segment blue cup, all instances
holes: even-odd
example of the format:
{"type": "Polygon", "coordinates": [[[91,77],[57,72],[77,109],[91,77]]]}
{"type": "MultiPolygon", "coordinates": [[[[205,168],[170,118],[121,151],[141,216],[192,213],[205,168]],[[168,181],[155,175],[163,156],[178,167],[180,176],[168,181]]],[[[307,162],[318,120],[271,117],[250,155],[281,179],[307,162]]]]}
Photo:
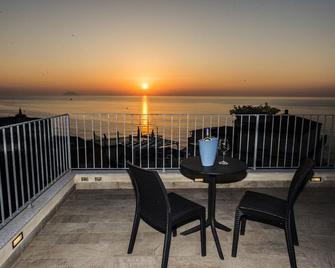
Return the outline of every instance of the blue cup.
{"type": "Polygon", "coordinates": [[[212,139],[208,140],[203,139],[199,140],[199,146],[201,162],[203,166],[213,166],[215,161],[217,152],[218,144],[218,138],[210,138],[212,139]]]}

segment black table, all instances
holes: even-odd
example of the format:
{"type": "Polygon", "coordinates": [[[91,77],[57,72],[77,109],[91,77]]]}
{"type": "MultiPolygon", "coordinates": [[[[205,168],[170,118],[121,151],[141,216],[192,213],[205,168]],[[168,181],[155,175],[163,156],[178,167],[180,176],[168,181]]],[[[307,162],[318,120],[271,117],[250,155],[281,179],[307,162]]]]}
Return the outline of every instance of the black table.
{"type": "MultiPolygon", "coordinates": [[[[216,221],[215,216],[216,194],[216,183],[231,183],[235,182],[240,181],[245,178],[247,173],[246,171],[247,167],[245,163],[237,159],[226,157],[224,159],[229,165],[220,165],[219,163],[222,159],[222,157],[218,157],[215,162],[214,166],[206,167],[202,166],[201,162],[200,157],[191,157],[193,158],[188,158],[182,161],[180,165],[180,172],[185,176],[193,180],[208,183],[208,216],[206,222],[206,227],[211,227],[212,232],[220,259],[224,259],[222,251],[216,229],[217,228],[228,232],[232,230],[228,227],[216,221]]],[[[187,235],[195,232],[200,230],[200,226],[196,226],[192,228],[181,233],[183,235],[187,235]]]]}

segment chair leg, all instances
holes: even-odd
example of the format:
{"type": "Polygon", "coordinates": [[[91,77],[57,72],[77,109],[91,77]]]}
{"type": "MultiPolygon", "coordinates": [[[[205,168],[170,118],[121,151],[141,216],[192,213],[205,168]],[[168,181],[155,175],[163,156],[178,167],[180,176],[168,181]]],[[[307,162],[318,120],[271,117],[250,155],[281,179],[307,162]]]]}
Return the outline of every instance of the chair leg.
{"type": "Polygon", "coordinates": [[[172,233],[173,231],[173,237],[176,237],[177,235],[177,230],[175,229],[173,229],[172,233]]]}
{"type": "Polygon", "coordinates": [[[171,239],[171,229],[168,229],[165,235],[164,242],[163,255],[162,259],[162,263],[161,267],[163,268],[167,268],[168,264],[169,253],[170,249],[171,239]]]}
{"type": "Polygon", "coordinates": [[[293,241],[295,246],[299,246],[299,242],[297,232],[295,220],[295,217],[293,211],[292,212],[291,217],[292,227],[292,231],[293,241]]]}
{"type": "Polygon", "coordinates": [[[245,233],[246,223],[246,217],[242,217],[241,220],[241,226],[240,235],[242,235],[242,237],[245,233]]]}
{"type": "Polygon", "coordinates": [[[297,266],[296,262],[295,251],[293,241],[292,232],[292,228],[290,220],[288,220],[285,224],[285,234],[286,238],[287,248],[288,251],[291,268],[296,268],[297,266]]]}
{"type": "Polygon", "coordinates": [[[240,227],[241,217],[242,217],[238,208],[235,213],[234,233],[233,236],[232,254],[232,257],[236,257],[237,253],[238,243],[240,231],[240,227]]]}
{"type": "Polygon", "coordinates": [[[133,250],[137,234],[140,221],[140,217],[138,212],[136,210],[135,215],[132,228],[131,236],[129,244],[127,253],[130,254],[134,251],[133,250]]]}
{"type": "Polygon", "coordinates": [[[202,218],[201,216],[200,223],[200,229],[201,227],[200,231],[201,245],[201,256],[206,256],[206,223],[205,216],[204,214],[202,218]]]}

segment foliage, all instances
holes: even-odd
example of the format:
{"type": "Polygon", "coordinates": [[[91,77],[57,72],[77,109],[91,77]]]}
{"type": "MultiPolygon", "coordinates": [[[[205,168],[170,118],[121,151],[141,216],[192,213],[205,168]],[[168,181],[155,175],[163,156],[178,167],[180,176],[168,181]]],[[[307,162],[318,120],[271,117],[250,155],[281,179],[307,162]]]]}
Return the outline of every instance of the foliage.
{"type": "Polygon", "coordinates": [[[230,110],[230,114],[276,114],[281,110],[274,107],[269,106],[267,102],[263,105],[256,106],[248,105],[238,106],[234,105],[234,108],[230,110]]]}

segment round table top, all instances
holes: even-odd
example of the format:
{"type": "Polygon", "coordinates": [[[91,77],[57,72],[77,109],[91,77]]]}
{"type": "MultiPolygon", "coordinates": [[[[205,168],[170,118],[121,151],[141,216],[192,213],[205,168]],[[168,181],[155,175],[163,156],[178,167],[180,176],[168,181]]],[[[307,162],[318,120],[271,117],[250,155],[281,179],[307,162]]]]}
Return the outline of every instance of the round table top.
{"type": "Polygon", "coordinates": [[[229,157],[225,157],[225,161],[228,162],[228,165],[222,165],[218,163],[222,160],[222,156],[216,159],[214,165],[209,167],[202,166],[201,162],[200,157],[193,157],[182,160],[180,167],[180,172],[185,176],[193,180],[202,178],[207,183],[209,179],[214,178],[216,183],[230,183],[239,181],[243,180],[246,176],[247,165],[242,161],[229,157]]]}

